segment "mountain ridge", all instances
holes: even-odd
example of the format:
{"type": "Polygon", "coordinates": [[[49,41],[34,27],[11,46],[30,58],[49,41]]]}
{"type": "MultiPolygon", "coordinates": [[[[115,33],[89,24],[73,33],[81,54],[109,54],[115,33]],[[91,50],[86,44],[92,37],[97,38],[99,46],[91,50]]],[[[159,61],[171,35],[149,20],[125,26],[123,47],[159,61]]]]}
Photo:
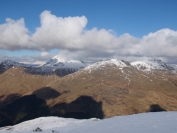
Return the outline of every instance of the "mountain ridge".
{"type": "Polygon", "coordinates": [[[29,64],[20,63],[12,60],[5,60],[1,62],[0,63],[0,71],[1,73],[11,67],[21,67],[25,68],[27,72],[35,74],[49,75],[58,73],[59,76],[64,76],[68,74],[73,73],[81,69],[89,70],[98,68],[107,64],[110,64],[115,65],[118,67],[125,67],[134,66],[132,67],[139,69],[137,70],[147,71],[158,70],[162,70],[177,71],[177,65],[175,64],[167,64],[157,59],[151,59],[136,61],[129,63],[128,61],[120,60],[116,58],[99,61],[93,64],[89,65],[85,64],[83,61],[75,60],[64,59],[59,57],[60,56],[54,56],[54,57],[42,65],[38,66],[34,66],[29,64]]]}

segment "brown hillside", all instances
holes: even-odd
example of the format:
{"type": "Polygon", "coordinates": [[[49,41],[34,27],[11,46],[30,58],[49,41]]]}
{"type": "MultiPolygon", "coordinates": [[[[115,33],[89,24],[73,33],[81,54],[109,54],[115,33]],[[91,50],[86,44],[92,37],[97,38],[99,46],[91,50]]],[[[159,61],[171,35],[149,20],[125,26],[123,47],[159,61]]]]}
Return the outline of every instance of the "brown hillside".
{"type": "Polygon", "coordinates": [[[136,69],[131,66],[124,67],[122,68],[112,64],[107,64],[95,69],[84,69],[61,78],[56,76],[57,75],[44,76],[29,74],[25,73],[22,68],[12,68],[0,75],[0,89],[1,93],[0,98],[1,99],[0,104],[1,105],[0,112],[0,126],[4,125],[15,124],[19,122],[41,116],[55,115],[63,117],[82,118],[89,118],[93,117],[104,118],[120,115],[127,115],[136,113],[162,111],[177,111],[177,74],[169,71],[153,71],[148,73],[136,69]],[[27,95],[34,102],[25,101],[27,95]],[[33,113],[28,113],[35,108],[38,110],[33,113]]]}
{"type": "Polygon", "coordinates": [[[18,97],[32,92],[43,87],[48,86],[46,85],[53,82],[57,79],[59,79],[59,77],[54,75],[46,76],[37,75],[33,74],[29,74],[25,73],[23,68],[15,67],[16,68],[11,68],[4,72],[5,73],[0,74],[0,101],[2,106],[2,101],[5,102],[11,101],[16,98],[18,97]],[[6,101],[3,100],[7,99],[6,100],[6,101]]]}
{"type": "MultiPolygon", "coordinates": [[[[104,118],[119,115],[127,115],[137,113],[152,111],[160,111],[164,110],[171,111],[177,111],[177,75],[172,73],[168,71],[155,71],[148,74],[148,73],[140,71],[132,67],[128,67],[120,68],[116,66],[111,65],[107,65],[98,69],[90,71],[91,70],[82,70],[77,72],[51,84],[50,83],[50,87],[63,94],[58,97],[53,99],[47,100],[47,101],[50,106],[54,106],[57,104],[66,103],[70,103],[79,97],[85,95],[92,97],[96,102],[102,102],[102,110],[104,113],[104,118]]],[[[59,109],[64,111],[65,113],[76,112],[82,112],[82,110],[76,110],[72,109],[68,110],[68,109],[64,107],[59,109]]],[[[94,112],[96,115],[97,111],[94,112]]]]}

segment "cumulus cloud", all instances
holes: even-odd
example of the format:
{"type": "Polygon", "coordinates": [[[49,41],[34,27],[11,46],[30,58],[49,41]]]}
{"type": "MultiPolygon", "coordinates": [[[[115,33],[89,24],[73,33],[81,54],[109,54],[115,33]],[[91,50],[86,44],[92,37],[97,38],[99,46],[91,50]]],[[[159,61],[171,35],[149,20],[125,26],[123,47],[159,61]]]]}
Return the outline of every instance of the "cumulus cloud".
{"type": "Polygon", "coordinates": [[[43,11],[40,16],[41,22],[41,27],[38,27],[32,37],[33,42],[37,45],[36,47],[40,49],[45,50],[54,48],[63,49],[79,49],[83,46],[79,43],[76,42],[79,41],[81,35],[87,23],[87,20],[85,16],[79,17],[66,17],[68,18],[57,17],[54,15],[53,15],[48,11],[43,11]]]}
{"type": "MultiPolygon", "coordinates": [[[[133,60],[136,58],[153,57],[166,58],[173,58],[173,60],[177,58],[177,31],[169,29],[162,29],[144,36],[141,38],[137,38],[133,36],[128,33],[122,34],[124,35],[117,36],[110,30],[93,28],[91,29],[85,29],[88,21],[85,16],[65,17],[66,18],[54,16],[50,11],[43,11],[40,16],[40,27],[37,27],[35,32],[31,34],[25,25],[24,19],[22,18],[16,21],[9,18],[7,18],[5,24],[0,24],[0,49],[13,50],[28,49],[32,49],[44,51],[48,51],[52,49],[59,49],[62,57],[74,58],[78,59],[85,58],[89,59],[98,58],[104,58],[119,57],[126,58],[133,60]]],[[[48,53],[46,52],[41,53],[41,57],[47,57],[48,53]]]]}
{"type": "Polygon", "coordinates": [[[177,57],[177,31],[175,31],[168,29],[163,29],[153,33],[150,33],[142,38],[138,46],[141,53],[142,54],[150,55],[157,56],[169,56],[173,57],[173,56],[177,57]]]}
{"type": "Polygon", "coordinates": [[[15,56],[11,56],[3,54],[0,54],[0,62],[4,60],[8,59],[23,63],[30,64],[43,64],[45,63],[54,56],[56,55],[54,54],[53,54],[45,52],[41,52],[40,54],[28,56],[20,56],[22,57],[15,56]]]}
{"type": "Polygon", "coordinates": [[[25,26],[24,19],[22,18],[16,21],[9,18],[7,18],[5,24],[1,24],[0,27],[0,48],[3,49],[12,50],[28,48],[30,47],[30,38],[28,29],[25,26]]]}

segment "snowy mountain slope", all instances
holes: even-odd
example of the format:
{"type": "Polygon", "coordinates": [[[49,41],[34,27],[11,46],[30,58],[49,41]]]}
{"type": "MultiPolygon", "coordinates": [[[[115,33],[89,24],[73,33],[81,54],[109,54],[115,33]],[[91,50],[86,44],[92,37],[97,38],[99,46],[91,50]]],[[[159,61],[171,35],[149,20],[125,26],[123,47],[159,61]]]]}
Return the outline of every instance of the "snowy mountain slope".
{"type": "Polygon", "coordinates": [[[175,71],[177,71],[177,65],[175,64],[170,64],[169,66],[173,68],[174,68],[175,71]]]}
{"type": "Polygon", "coordinates": [[[66,60],[61,58],[57,56],[54,57],[48,61],[48,62],[41,66],[39,67],[44,71],[49,69],[53,70],[62,69],[68,69],[66,68],[71,69],[76,70],[76,71],[82,68],[85,68],[87,65],[84,63],[80,61],[76,60],[66,60]]]}
{"type": "Polygon", "coordinates": [[[12,67],[25,67],[29,66],[22,63],[19,63],[12,60],[5,60],[1,62],[0,63],[0,74],[4,72],[8,69],[12,67]]]}
{"type": "Polygon", "coordinates": [[[36,67],[39,65],[33,64],[27,64],[21,63],[11,60],[7,59],[9,60],[4,60],[1,62],[0,63],[0,64],[4,66],[4,68],[9,69],[7,68],[14,67],[36,67]]]}
{"type": "Polygon", "coordinates": [[[4,68],[8,69],[9,68],[15,66],[24,67],[25,65],[26,64],[16,62],[12,60],[5,60],[0,63],[0,64],[4,66],[4,68]]]}
{"type": "Polygon", "coordinates": [[[0,128],[0,132],[4,133],[13,132],[11,133],[19,132],[34,133],[34,130],[38,128],[42,130],[42,132],[46,133],[50,133],[54,132],[55,133],[88,133],[115,133],[119,132],[124,133],[170,133],[176,133],[177,129],[176,122],[177,124],[177,112],[159,112],[157,113],[145,113],[126,116],[117,116],[112,118],[101,120],[96,119],[96,118],[86,120],[67,119],[55,117],[47,117],[45,118],[43,117],[28,121],[22,123],[14,126],[9,126],[0,128]]]}
{"type": "Polygon", "coordinates": [[[174,68],[172,66],[168,65],[160,60],[154,59],[148,59],[150,60],[136,61],[131,63],[131,65],[140,70],[146,71],[157,70],[174,70],[174,68]]]}
{"type": "Polygon", "coordinates": [[[106,65],[112,66],[116,66],[120,68],[127,67],[128,67],[131,65],[136,68],[140,70],[146,71],[157,70],[168,70],[177,71],[177,65],[169,65],[165,63],[160,60],[155,59],[151,59],[140,61],[136,61],[131,63],[122,60],[116,59],[111,59],[103,61],[100,61],[91,65],[88,66],[83,62],[84,61],[63,59],[58,56],[54,56],[54,57],[44,64],[40,66],[36,66],[28,64],[19,63],[11,60],[5,60],[0,63],[0,73],[2,73],[8,69],[12,67],[21,67],[25,68],[25,71],[29,73],[35,74],[46,75],[56,74],[60,76],[65,76],[65,75],[73,73],[83,68],[86,68],[83,70],[90,70],[88,71],[99,69],[97,68],[102,68],[108,66],[106,65]]]}
{"type": "Polygon", "coordinates": [[[129,63],[122,60],[116,59],[108,59],[110,60],[100,61],[98,62],[91,65],[90,65],[83,70],[95,70],[102,67],[106,67],[106,65],[110,65],[113,66],[114,65],[121,68],[126,67],[130,66],[129,65],[129,63]]]}
{"type": "MultiPolygon", "coordinates": [[[[54,73],[60,76],[65,76],[65,75],[73,73],[81,69],[86,67],[87,65],[81,61],[75,60],[71,60],[63,59],[57,56],[55,56],[43,65],[34,70],[34,73],[49,74],[54,74],[54,73]]],[[[31,72],[33,72],[32,70],[31,72]]]]}

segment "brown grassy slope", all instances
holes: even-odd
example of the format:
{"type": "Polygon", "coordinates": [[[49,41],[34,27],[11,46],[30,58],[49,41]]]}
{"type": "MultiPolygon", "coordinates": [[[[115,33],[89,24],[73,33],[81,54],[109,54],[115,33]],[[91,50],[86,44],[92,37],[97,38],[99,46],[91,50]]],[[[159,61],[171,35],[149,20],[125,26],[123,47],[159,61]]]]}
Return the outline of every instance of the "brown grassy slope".
{"type": "MultiPolygon", "coordinates": [[[[104,117],[110,117],[118,115],[125,115],[143,112],[152,111],[156,111],[155,108],[161,108],[161,110],[177,111],[177,86],[175,85],[177,82],[177,75],[175,74],[171,75],[167,72],[162,71],[160,72],[156,72],[146,73],[138,70],[132,67],[127,67],[122,69],[115,66],[111,66],[107,66],[96,70],[88,71],[81,70],[73,74],[66,76],[60,80],[59,80],[54,83],[50,84],[51,88],[52,88],[63,94],[58,97],[47,101],[50,106],[54,106],[57,104],[66,103],[70,103],[79,97],[84,95],[91,96],[94,100],[98,102],[102,102],[102,110],[104,113],[104,117]]],[[[67,112],[67,110],[63,108],[64,112],[67,112]]]]}
{"type": "Polygon", "coordinates": [[[0,101],[2,101],[8,97],[6,96],[9,96],[9,100],[14,97],[17,96],[17,97],[23,95],[27,93],[30,93],[34,91],[43,87],[48,86],[46,85],[53,82],[60,77],[54,75],[50,76],[42,76],[38,75],[28,74],[24,72],[23,68],[15,67],[16,68],[11,68],[4,72],[5,73],[0,74],[0,101]]]}
{"type": "Polygon", "coordinates": [[[65,116],[69,113],[77,114],[78,113],[87,113],[92,116],[102,116],[102,112],[104,113],[104,117],[110,117],[118,115],[125,115],[150,111],[162,110],[177,111],[177,74],[174,74],[168,71],[156,71],[149,73],[149,74],[138,70],[132,67],[126,67],[122,69],[117,67],[113,65],[111,66],[108,65],[92,71],[86,70],[81,70],[75,73],[61,78],[54,75],[52,76],[47,76],[33,75],[24,73],[23,68],[12,68],[0,75],[0,98],[2,102],[5,99],[10,95],[12,97],[18,97],[22,95],[34,93],[39,97],[47,101],[47,104],[51,107],[53,114],[62,114],[65,116]],[[90,102],[94,104],[94,106],[91,105],[90,102]],[[99,111],[101,115],[98,115],[99,111]],[[100,112],[100,107],[102,109],[100,112]]]}

